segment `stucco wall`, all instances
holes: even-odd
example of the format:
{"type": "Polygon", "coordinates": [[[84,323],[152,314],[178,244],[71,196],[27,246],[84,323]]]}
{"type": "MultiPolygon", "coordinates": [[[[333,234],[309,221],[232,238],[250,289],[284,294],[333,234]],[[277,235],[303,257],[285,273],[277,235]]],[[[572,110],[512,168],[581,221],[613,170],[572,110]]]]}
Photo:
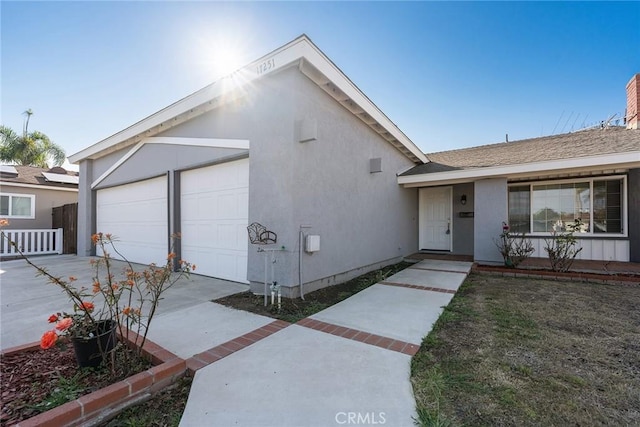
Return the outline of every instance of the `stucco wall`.
{"type": "Polygon", "coordinates": [[[10,225],[6,229],[51,229],[52,225],[52,208],[72,203],[76,203],[78,199],[78,193],[75,191],[69,191],[51,190],[35,188],[15,187],[3,184],[1,189],[2,193],[20,194],[29,195],[35,195],[35,219],[21,219],[9,218],[10,225]]]}
{"type": "Polygon", "coordinates": [[[460,217],[460,212],[474,212],[474,183],[462,184],[454,185],[452,193],[453,203],[453,242],[452,253],[459,255],[474,255],[474,217],[460,217]],[[460,204],[462,195],[465,195],[467,201],[465,205],[460,204]]]}
{"type": "Polygon", "coordinates": [[[503,260],[493,240],[497,238],[502,231],[502,222],[507,221],[508,215],[508,191],[506,178],[495,178],[497,179],[476,180],[474,193],[475,203],[474,246],[474,260],[478,262],[497,263],[502,263],[503,260]]]}
{"type": "MultiPolygon", "coordinates": [[[[317,140],[301,143],[294,139],[287,142],[293,165],[293,216],[291,222],[281,221],[280,227],[287,229],[293,240],[290,245],[297,249],[299,226],[311,226],[302,230],[306,234],[320,235],[320,251],[312,255],[302,254],[302,283],[326,279],[313,287],[334,283],[331,276],[403,256],[417,251],[417,189],[405,189],[398,185],[396,174],[412,165],[408,159],[304,76],[296,72],[293,86],[297,95],[293,127],[304,119],[317,122],[317,140]],[[371,158],[381,158],[382,172],[370,173],[371,158]]],[[[298,284],[298,267],[296,258],[289,283],[298,284]]]]}
{"type": "MultiPolygon", "coordinates": [[[[359,273],[398,259],[417,250],[417,189],[403,189],[397,183],[396,174],[414,164],[293,67],[261,79],[243,99],[195,118],[165,132],[161,136],[244,139],[250,140],[249,223],[257,221],[278,234],[278,248],[284,246],[284,251],[278,252],[274,272],[278,284],[298,290],[298,239],[301,225],[312,227],[303,229],[306,234],[318,234],[322,238],[320,251],[312,255],[302,254],[302,282],[310,282],[310,287],[324,286],[348,277],[348,272],[359,273]],[[315,120],[317,124],[317,140],[301,143],[296,140],[298,123],[305,118],[315,120]],[[382,173],[369,173],[370,158],[382,158],[382,173]]],[[[230,154],[229,150],[203,150],[196,147],[149,145],[137,153],[100,185],[109,186],[188,166],[230,154]]],[[[248,278],[260,291],[264,275],[264,259],[257,246],[249,245],[248,278]]],[[[93,169],[88,175],[95,179],[123,155],[124,151],[94,162],[93,169]]],[[[84,239],[90,238],[91,218],[84,213],[84,239]]],[[[95,198],[95,192],[85,192],[83,198],[95,198]]]]}

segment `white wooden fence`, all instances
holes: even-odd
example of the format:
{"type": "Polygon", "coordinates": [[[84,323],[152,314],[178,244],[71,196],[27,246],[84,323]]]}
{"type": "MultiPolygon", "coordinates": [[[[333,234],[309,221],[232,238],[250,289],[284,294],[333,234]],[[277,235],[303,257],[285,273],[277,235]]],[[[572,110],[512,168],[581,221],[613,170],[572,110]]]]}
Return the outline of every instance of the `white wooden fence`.
{"type": "Polygon", "coordinates": [[[43,229],[21,230],[2,230],[2,234],[0,242],[0,256],[4,257],[11,256],[19,256],[18,247],[24,255],[63,254],[63,228],[57,229],[43,229]],[[18,246],[16,248],[9,242],[13,242],[18,246]]]}

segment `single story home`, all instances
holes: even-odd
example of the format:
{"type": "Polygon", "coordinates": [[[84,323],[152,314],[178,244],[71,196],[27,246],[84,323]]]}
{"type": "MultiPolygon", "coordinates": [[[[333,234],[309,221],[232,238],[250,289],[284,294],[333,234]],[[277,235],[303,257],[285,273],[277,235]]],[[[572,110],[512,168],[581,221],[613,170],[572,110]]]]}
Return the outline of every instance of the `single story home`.
{"type": "MultiPolygon", "coordinates": [[[[80,168],[78,228],[78,255],[93,255],[90,236],[96,231],[110,233],[118,239],[118,249],[133,262],[163,262],[168,252],[175,249],[179,257],[197,265],[196,273],[251,284],[253,290],[261,293],[264,281],[277,282],[287,296],[294,296],[340,282],[397,261],[421,249],[470,254],[480,260],[492,260],[491,238],[501,233],[501,221],[506,220],[511,184],[554,179],[554,175],[540,172],[528,181],[512,181],[520,176],[516,166],[510,175],[471,175],[462,179],[454,175],[472,169],[427,156],[329,59],[304,35],[224,78],[70,157],[80,168]],[[173,249],[168,235],[181,233],[177,246],[173,249]]],[[[586,164],[578,164],[594,176],[620,177],[620,191],[627,192],[632,185],[638,186],[639,153],[637,144],[627,144],[626,162],[608,164],[598,172],[586,164]]],[[[614,238],[626,241],[628,261],[631,237],[626,203],[622,233],[614,238]]]]}
{"type": "Polygon", "coordinates": [[[67,204],[76,203],[78,198],[78,186],[79,178],[77,173],[68,171],[60,167],[56,167],[49,169],[30,166],[10,165],[0,165],[0,218],[9,219],[9,225],[5,228],[26,230],[35,229],[52,229],[52,209],[67,204]]]}

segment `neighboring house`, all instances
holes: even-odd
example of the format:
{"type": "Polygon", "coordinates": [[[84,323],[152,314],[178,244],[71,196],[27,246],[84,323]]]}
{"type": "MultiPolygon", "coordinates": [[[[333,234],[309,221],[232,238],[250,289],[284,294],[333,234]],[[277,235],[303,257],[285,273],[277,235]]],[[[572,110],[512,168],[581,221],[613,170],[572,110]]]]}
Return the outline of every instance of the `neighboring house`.
{"type": "Polygon", "coordinates": [[[69,172],[60,167],[47,169],[29,166],[9,165],[1,165],[0,170],[0,218],[5,218],[9,220],[9,225],[5,228],[11,230],[52,229],[52,209],[63,205],[76,203],[78,198],[78,174],[74,172],[69,172]]]}
{"type": "Polygon", "coordinates": [[[397,184],[397,174],[427,160],[424,154],[304,35],[235,73],[179,101],[124,130],[70,157],[71,161],[80,165],[78,255],[92,254],[90,235],[98,230],[118,237],[117,248],[132,261],[163,263],[169,250],[168,234],[181,232],[178,256],[197,265],[196,273],[252,284],[253,289],[260,292],[265,276],[265,256],[268,260],[268,278],[282,286],[284,295],[298,295],[301,282],[305,292],[333,284],[397,261],[418,249],[417,190],[403,188],[397,184]],[[278,236],[276,245],[262,246],[249,244],[247,226],[256,221],[278,236]],[[259,248],[282,249],[272,253],[276,262],[271,264],[270,253],[258,252],[259,248]],[[305,252],[308,237],[316,245],[316,252],[305,252]]]}
{"type": "MultiPolygon", "coordinates": [[[[458,178],[462,165],[448,165],[434,154],[434,163],[374,105],[305,35],[241,69],[69,158],[80,166],[78,225],[78,255],[92,255],[91,234],[98,231],[115,235],[118,249],[133,262],[162,263],[171,249],[169,234],[180,232],[181,238],[175,249],[179,257],[197,265],[197,273],[251,284],[253,291],[262,292],[264,278],[282,285],[284,294],[291,296],[321,288],[394,262],[422,248],[474,255],[475,259],[491,261],[498,253],[491,239],[502,231],[501,222],[507,219],[507,198],[512,178],[503,171],[484,177],[495,166],[474,168],[477,174],[458,178]],[[277,235],[277,243],[269,245],[249,244],[247,227],[256,221],[277,235]]],[[[637,143],[621,144],[614,154],[587,155],[588,164],[578,163],[591,177],[596,163],[602,176],[617,179],[624,194],[623,232],[615,237],[630,247],[627,190],[639,184],[637,143]]],[[[554,174],[572,174],[571,160],[542,160],[525,164],[537,175],[525,174],[528,179],[552,179],[554,174]],[[550,173],[544,167],[550,162],[562,163],[556,169],[571,167],[571,171],[550,173]]],[[[523,176],[516,158],[512,177],[523,176]]],[[[558,151],[573,154],[571,150],[558,147],[558,151]]],[[[520,159],[528,155],[518,150],[520,159]]],[[[609,129],[612,135],[622,131],[609,129]]]]}
{"type": "Polygon", "coordinates": [[[534,257],[546,257],[544,239],[549,237],[556,221],[571,222],[578,217],[585,223],[585,230],[576,234],[581,248],[578,259],[629,261],[640,262],[640,132],[637,128],[640,90],[640,74],[636,74],[627,85],[627,127],[603,125],[594,129],[581,130],[571,133],[428,154],[429,161],[399,175],[398,182],[406,188],[419,188],[419,249],[447,251],[456,254],[473,255],[475,260],[481,262],[502,262],[493,240],[502,232],[502,222],[508,222],[513,232],[525,232],[530,235],[535,248],[534,257]]]}

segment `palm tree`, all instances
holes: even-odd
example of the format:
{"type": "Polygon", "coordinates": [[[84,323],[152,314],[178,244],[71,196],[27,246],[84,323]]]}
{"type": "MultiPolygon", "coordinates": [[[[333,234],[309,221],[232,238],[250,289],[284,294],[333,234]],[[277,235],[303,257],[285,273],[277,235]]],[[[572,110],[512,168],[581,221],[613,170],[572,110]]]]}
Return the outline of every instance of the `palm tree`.
{"type": "Polygon", "coordinates": [[[48,161],[52,161],[54,166],[59,166],[65,161],[66,155],[64,150],[59,146],[51,141],[48,136],[41,132],[37,131],[29,132],[28,129],[29,120],[33,112],[30,108],[23,113],[27,115],[23,129],[23,134],[20,136],[10,128],[5,126],[0,126],[0,161],[15,163],[19,165],[27,165],[45,168],[49,167],[48,161]]]}

